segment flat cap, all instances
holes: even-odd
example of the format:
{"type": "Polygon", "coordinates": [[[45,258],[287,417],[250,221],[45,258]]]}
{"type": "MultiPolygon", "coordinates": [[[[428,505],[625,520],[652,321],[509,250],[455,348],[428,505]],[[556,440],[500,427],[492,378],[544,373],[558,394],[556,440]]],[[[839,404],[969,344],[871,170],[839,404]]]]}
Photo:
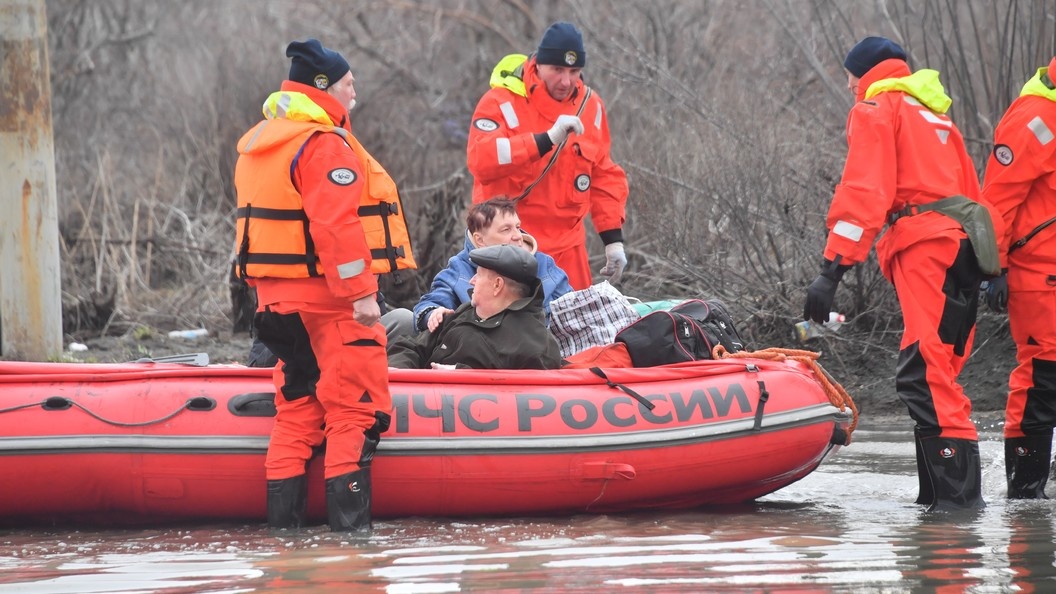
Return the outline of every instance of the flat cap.
{"type": "Polygon", "coordinates": [[[493,271],[505,277],[531,286],[537,280],[538,265],[534,256],[526,249],[507,244],[479,248],[472,250],[469,254],[470,260],[476,265],[493,271]]]}

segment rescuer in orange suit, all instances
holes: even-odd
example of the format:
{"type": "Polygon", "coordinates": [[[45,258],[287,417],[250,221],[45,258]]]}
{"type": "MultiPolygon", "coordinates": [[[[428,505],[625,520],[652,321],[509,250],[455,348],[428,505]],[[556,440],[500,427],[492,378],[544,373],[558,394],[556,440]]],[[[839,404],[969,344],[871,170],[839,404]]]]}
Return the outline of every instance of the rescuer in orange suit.
{"type": "Polygon", "coordinates": [[[610,135],[604,103],[598,93],[588,90],[581,76],[586,59],[581,32],[570,23],[558,22],[547,28],[536,52],[530,56],[515,54],[504,57],[495,68],[490,80],[491,89],[480,98],[472,118],[467,151],[467,167],[474,177],[473,202],[478,203],[500,195],[518,201],[518,214],[524,226],[538,241],[539,250],[551,255],[568,276],[572,288],[579,291],[592,285],[584,222],[588,213],[605,246],[606,265],[598,272],[612,283],[618,282],[626,265],[623,231],[628,187],[625,171],[610,158],[610,135]]]}
{"type": "Polygon", "coordinates": [[[370,246],[358,213],[362,196],[389,179],[368,166],[371,158],[351,134],[348,113],[355,101],[354,78],[347,61],[337,52],[324,48],[317,39],[290,43],[285,54],[292,59],[288,79],[264,104],[265,118],[239,140],[235,179],[238,201],[237,239],[239,272],[257,290],[258,304],[255,322],[260,340],[281,359],[274,369],[277,413],[266,458],[268,525],[276,528],[299,527],[305,520],[307,496],[306,467],[314,449],[326,440],[325,471],[329,528],[336,531],[369,531],[371,524],[371,461],[382,432],[388,428],[391,411],[384,329],[378,322],[377,282],[372,270],[370,246]]]}
{"type": "Polygon", "coordinates": [[[857,98],[847,120],[848,153],[841,181],[837,186],[827,216],[828,235],[821,273],[807,289],[804,317],[820,323],[828,319],[838,283],[852,265],[865,261],[874,240],[887,223],[891,226],[876,246],[882,273],[895,286],[905,323],[896,375],[896,390],[915,423],[921,494],[917,501],[935,509],[983,507],[980,463],[976,429],[970,418],[971,403],[956,380],[971,349],[982,274],[967,235],[958,222],[936,211],[918,212],[915,207],[956,195],[978,200],[979,182],[959,131],[945,114],[951,102],[933,70],[910,71],[903,48],[883,37],[867,37],[853,47],[845,59],[849,88],[857,98]]]}
{"type": "Polygon", "coordinates": [[[1012,336],[1017,348],[1017,365],[1010,375],[1004,432],[1008,498],[1046,498],[1044,491],[1050,470],[1053,428],[1056,423],[1056,224],[1056,113],[1056,85],[1050,73],[1056,73],[1056,58],[1025,83],[1019,96],[1008,109],[995,130],[994,147],[985,172],[982,196],[1001,214],[1006,232],[999,236],[999,252],[1004,256],[1005,274],[989,283],[986,295],[989,307],[999,313],[1007,309],[1012,336]]]}

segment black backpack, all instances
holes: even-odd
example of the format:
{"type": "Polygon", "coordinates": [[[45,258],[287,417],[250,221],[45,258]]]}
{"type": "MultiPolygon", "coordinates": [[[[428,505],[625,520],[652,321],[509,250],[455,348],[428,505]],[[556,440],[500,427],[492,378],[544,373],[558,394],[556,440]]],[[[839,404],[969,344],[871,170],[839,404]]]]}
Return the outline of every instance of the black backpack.
{"type": "Polygon", "coordinates": [[[654,311],[628,326],[616,334],[615,341],[624,343],[635,367],[646,367],[712,358],[712,351],[716,345],[721,345],[730,353],[744,350],[744,344],[724,303],[718,300],[707,300],[691,299],[677,305],[666,311],[654,311]]]}

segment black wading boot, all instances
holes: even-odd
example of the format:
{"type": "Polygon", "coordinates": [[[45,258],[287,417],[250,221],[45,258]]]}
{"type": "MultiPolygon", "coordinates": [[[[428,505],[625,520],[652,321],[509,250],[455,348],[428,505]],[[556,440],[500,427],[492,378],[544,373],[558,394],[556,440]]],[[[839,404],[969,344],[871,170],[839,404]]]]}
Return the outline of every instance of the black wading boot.
{"type": "Polygon", "coordinates": [[[1050,472],[1050,465],[1052,441],[1051,431],[1043,435],[1033,435],[1022,437],[1005,439],[1005,466],[1008,486],[1007,495],[1008,499],[1047,499],[1044,491],[1050,472]]]}
{"type": "Polygon", "coordinates": [[[270,528],[300,528],[305,524],[307,509],[307,475],[303,474],[292,478],[267,481],[267,523],[270,528]]]}
{"type": "Polygon", "coordinates": [[[924,457],[919,429],[914,428],[914,438],[919,488],[919,493],[915,503],[920,504],[930,505],[934,503],[935,496],[933,487],[924,457]]]}
{"type": "Polygon", "coordinates": [[[335,477],[326,480],[326,495],[329,527],[333,531],[369,533],[372,527],[371,508],[371,482],[370,465],[356,471],[335,477]]]}
{"type": "Polygon", "coordinates": [[[925,463],[934,491],[934,500],[927,511],[953,511],[984,508],[985,504],[981,492],[981,471],[978,441],[935,437],[927,437],[920,440],[925,463]]]}

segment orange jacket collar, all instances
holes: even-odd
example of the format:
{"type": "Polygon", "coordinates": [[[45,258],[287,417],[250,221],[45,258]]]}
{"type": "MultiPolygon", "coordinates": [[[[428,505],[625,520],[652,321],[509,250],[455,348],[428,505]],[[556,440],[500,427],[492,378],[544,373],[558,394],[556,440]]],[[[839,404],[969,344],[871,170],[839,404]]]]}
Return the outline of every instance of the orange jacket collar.
{"type": "Polygon", "coordinates": [[[862,101],[868,88],[874,83],[880,80],[891,78],[898,78],[908,76],[912,73],[908,65],[905,61],[898,59],[889,59],[880,62],[866,73],[860,80],[857,89],[856,101],[862,101]]]}

